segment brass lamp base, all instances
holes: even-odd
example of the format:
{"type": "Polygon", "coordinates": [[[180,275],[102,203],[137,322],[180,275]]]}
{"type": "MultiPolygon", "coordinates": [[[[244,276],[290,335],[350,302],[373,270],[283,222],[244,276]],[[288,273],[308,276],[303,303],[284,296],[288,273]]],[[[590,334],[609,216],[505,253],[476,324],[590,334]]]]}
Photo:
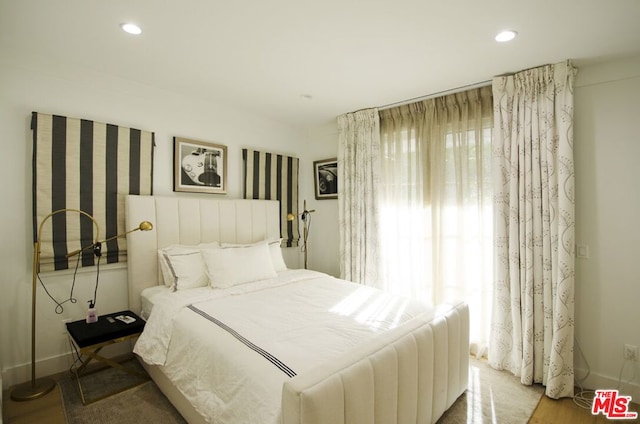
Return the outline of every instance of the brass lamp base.
{"type": "Polygon", "coordinates": [[[13,401],[25,401],[37,399],[47,394],[52,391],[56,384],[55,381],[49,378],[41,378],[34,381],[29,381],[18,385],[13,388],[10,396],[13,401]]]}

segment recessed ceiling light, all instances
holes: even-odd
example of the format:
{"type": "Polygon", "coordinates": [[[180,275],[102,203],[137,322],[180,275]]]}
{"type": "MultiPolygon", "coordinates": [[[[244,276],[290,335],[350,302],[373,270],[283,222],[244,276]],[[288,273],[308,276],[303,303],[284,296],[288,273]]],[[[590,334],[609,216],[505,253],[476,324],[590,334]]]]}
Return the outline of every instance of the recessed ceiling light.
{"type": "Polygon", "coordinates": [[[517,32],[512,30],[504,30],[506,31],[502,31],[495,36],[495,40],[499,42],[505,42],[513,40],[517,35],[517,32]]]}
{"type": "Polygon", "coordinates": [[[124,23],[120,25],[123,31],[133,35],[138,35],[142,33],[142,30],[138,25],[130,23],[124,23]]]}
{"type": "Polygon", "coordinates": [[[313,98],[314,97],[310,94],[301,94],[300,97],[305,99],[308,100],[312,100],[313,98]]]}

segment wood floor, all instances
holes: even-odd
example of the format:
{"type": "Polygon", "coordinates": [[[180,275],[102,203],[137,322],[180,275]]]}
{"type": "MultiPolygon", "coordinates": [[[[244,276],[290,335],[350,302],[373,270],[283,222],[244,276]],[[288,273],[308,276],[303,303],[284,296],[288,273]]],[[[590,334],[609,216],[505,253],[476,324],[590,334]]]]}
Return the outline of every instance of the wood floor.
{"type": "Polygon", "coordinates": [[[4,392],[2,397],[3,403],[3,424],[65,424],[66,421],[62,405],[62,399],[57,384],[53,391],[42,397],[35,400],[18,402],[11,400],[9,390],[4,392]]]}
{"type": "MultiPolygon", "coordinates": [[[[600,414],[595,416],[591,414],[590,409],[580,407],[574,403],[573,399],[565,398],[558,400],[554,400],[543,396],[541,400],[529,421],[528,424],[553,424],[557,423],[578,424],[598,424],[616,422],[632,423],[640,422],[640,420],[608,420],[604,415],[600,414]]],[[[638,412],[640,409],[637,404],[631,404],[630,411],[638,412]]]]}
{"type": "MultiPolygon", "coordinates": [[[[62,400],[57,386],[52,392],[39,399],[25,402],[18,402],[11,400],[8,390],[3,393],[3,424],[66,424],[62,406],[62,400]]],[[[543,396],[532,416],[527,424],[597,424],[611,422],[602,415],[593,416],[590,411],[575,404],[572,399],[553,400],[543,396]]],[[[638,404],[632,404],[631,411],[640,411],[638,404]]],[[[634,422],[640,422],[640,420],[624,420],[625,423],[634,422]]]]}

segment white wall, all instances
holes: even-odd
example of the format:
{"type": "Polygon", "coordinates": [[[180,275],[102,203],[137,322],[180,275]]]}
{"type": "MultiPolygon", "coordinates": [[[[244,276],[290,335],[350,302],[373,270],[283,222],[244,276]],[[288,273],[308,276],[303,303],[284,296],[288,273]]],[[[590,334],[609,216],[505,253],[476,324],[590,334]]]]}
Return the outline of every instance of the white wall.
{"type": "MultiPolygon", "coordinates": [[[[241,197],[242,169],[241,147],[251,147],[300,157],[300,194],[312,203],[313,183],[311,164],[314,159],[335,156],[333,145],[327,148],[329,153],[323,154],[323,146],[313,146],[311,158],[306,149],[307,143],[303,130],[196,98],[190,98],[149,86],[108,76],[94,70],[76,68],[69,64],[42,63],[38,58],[27,57],[17,52],[4,52],[0,62],[0,120],[1,136],[0,175],[4,183],[1,190],[0,229],[3,242],[0,246],[0,282],[2,289],[0,300],[0,355],[4,387],[28,380],[30,376],[31,290],[32,231],[31,226],[31,166],[32,144],[29,124],[31,111],[57,114],[106,122],[153,131],[156,138],[154,194],[172,195],[172,136],[181,136],[228,145],[228,198],[241,197]]],[[[78,303],[65,305],[64,314],[56,315],[54,305],[39,287],[37,297],[37,375],[46,375],[67,369],[70,364],[69,347],[61,320],[67,318],[75,320],[83,318],[86,312],[86,300],[93,298],[95,272],[89,269],[78,276],[75,293],[78,303]]],[[[126,269],[121,266],[102,267],[97,305],[99,314],[127,309],[126,269]]],[[[70,273],[43,276],[48,288],[59,299],[64,299],[69,293],[72,277],[70,273]]],[[[299,250],[286,248],[285,257],[289,267],[302,267],[299,250]]],[[[324,216],[319,213],[314,218],[314,230],[319,229],[324,216]]],[[[336,268],[320,259],[320,266],[330,271],[336,268]]],[[[311,235],[319,242],[321,230],[311,235]]]]}
{"type": "MultiPolygon", "coordinates": [[[[584,358],[577,346],[575,352],[577,376],[581,378],[590,373],[584,384],[591,388],[616,388],[623,362],[623,344],[640,345],[640,227],[638,219],[640,202],[640,56],[627,60],[579,68],[575,92],[575,138],[574,153],[576,177],[576,241],[589,247],[589,258],[576,258],[576,337],[584,358]]],[[[623,375],[625,381],[635,376],[635,387],[621,386],[637,403],[640,399],[640,372],[633,373],[633,368],[639,371],[640,363],[626,363],[623,375]]]]}
{"type": "Polygon", "coordinates": [[[305,151],[309,160],[304,163],[304,170],[301,164],[301,174],[310,179],[310,184],[300,191],[301,200],[307,199],[307,209],[316,211],[311,214],[311,222],[308,240],[308,268],[313,269],[338,277],[340,273],[338,257],[339,240],[338,227],[338,199],[325,199],[319,200],[315,199],[315,191],[313,179],[313,161],[333,158],[337,158],[338,138],[337,122],[333,121],[324,125],[305,129],[304,137],[307,147],[305,151]]]}

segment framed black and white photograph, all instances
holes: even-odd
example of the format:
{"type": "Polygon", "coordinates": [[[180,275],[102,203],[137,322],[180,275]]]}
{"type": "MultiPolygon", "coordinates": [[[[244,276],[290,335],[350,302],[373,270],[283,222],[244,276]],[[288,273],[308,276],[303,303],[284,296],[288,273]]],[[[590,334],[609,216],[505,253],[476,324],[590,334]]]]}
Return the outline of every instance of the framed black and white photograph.
{"type": "Polygon", "coordinates": [[[314,163],[315,198],[318,200],[325,199],[337,199],[338,187],[337,159],[335,158],[316,161],[314,163]]]}
{"type": "Polygon", "coordinates": [[[192,192],[218,194],[227,194],[227,146],[179,137],[174,137],[174,191],[181,192],[192,192]]]}

